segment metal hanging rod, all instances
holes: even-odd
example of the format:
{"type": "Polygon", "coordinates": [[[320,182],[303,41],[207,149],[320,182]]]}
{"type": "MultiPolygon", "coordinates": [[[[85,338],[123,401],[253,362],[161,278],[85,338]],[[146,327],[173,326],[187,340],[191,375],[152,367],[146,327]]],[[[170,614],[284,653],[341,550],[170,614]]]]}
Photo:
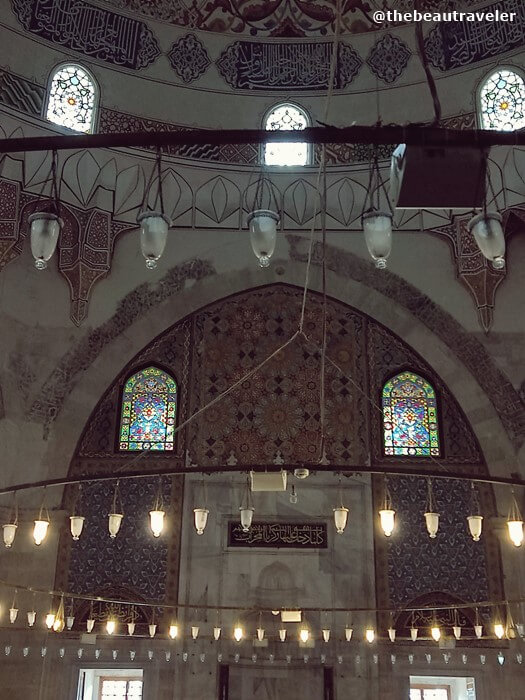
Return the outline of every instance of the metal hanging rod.
{"type": "MultiPolygon", "coordinates": [[[[47,487],[59,487],[84,483],[143,478],[151,478],[161,476],[173,476],[189,474],[212,476],[224,473],[269,472],[277,472],[283,470],[283,465],[227,465],[216,467],[199,467],[173,466],[162,469],[148,469],[133,471],[116,471],[109,474],[95,475],[84,475],[76,477],[51,479],[17,484],[0,488],[0,495],[47,487]]],[[[306,468],[312,471],[326,473],[355,473],[377,475],[427,477],[439,479],[456,480],[516,487],[525,487],[525,480],[517,478],[492,476],[488,475],[466,474],[462,472],[433,470],[424,471],[413,467],[399,467],[395,466],[386,468],[351,465],[296,464],[287,466],[288,472],[298,468],[306,468]]]]}
{"type": "Polygon", "coordinates": [[[289,131],[254,129],[187,129],[175,131],[159,131],[101,134],[80,134],[0,139],[0,153],[8,153],[99,148],[132,147],[155,147],[181,145],[214,145],[279,142],[338,143],[402,144],[432,147],[459,147],[488,148],[492,146],[525,146],[525,130],[507,132],[491,130],[459,130],[420,125],[388,126],[310,127],[303,130],[289,131]]]}

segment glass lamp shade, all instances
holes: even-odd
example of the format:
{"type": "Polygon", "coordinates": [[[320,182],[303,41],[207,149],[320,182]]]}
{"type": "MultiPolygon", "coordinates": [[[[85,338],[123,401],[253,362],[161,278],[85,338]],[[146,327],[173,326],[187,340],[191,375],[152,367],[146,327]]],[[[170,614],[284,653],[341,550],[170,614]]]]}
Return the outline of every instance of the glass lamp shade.
{"type": "Polygon", "coordinates": [[[439,627],[435,626],[434,625],[431,629],[431,635],[434,640],[434,641],[438,642],[440,640],[441,636],[441,631],[439,627]]]}
{"type": "Polygon", "coordinates": [[[301,628],[299,634],[299,638],[302,643],[307,643],[309,639],[310,634],[308,629],[306,628],[301,628]]]}
{"type": "Polygon", "coordinates": [[[113,540],[117,535],[120,529],[123,517],[123,514],[116,513],[112,513],[108,515],[108,527],[110,536],[113,540]]]}
{"type": "Polygon", "coordinates": [[[194,640],[195,640],[198,638],[199,632],[199,626],[192,626],[191,629],[191,635],[194,640]]]}
{"type": "Polygon", "coordinates": [[[217,641],[220,639],[221,633],[221,627],[219,627],[217,626],[213,628],[213,636],[215,641],[217,641]]]}
{"type": "Polygon", "coordinates": [[[520,547],[522,545],[524,538],[523,521],[519,520],[508,520],[507,524],[509,535],[512,542],[516,547],[520,547]]]}
{"type": "Polygon", "coordinates": [[[277,227],[279,220],[279,216],[274,212],[270,210],[255,210],[248,217],[248,223],[252,248],[259,261],[260,267],[264,268],[269,266],[271,257],[275,249],[277,234],[277,227]]]}
{"type": "Polygon", "coordinates": [[[383,509],[379,511],[380,521],[381,526],[385,536],[390,537],[393,532],[395,524],[395,510],[389,509],[383,509]]]}
{"type": "Polygon", "coordinates": [[[142,253],[146,261],[146,267],[149,269],[155,269],[159,260],[163,253],[166,245],[168,233],[171,223],[170,219],[166,216],[158,212],[152,211],[149,211],[138,214],[137,221],[140,225],[140,237],[142,253]]]}
{"type": "Polygon", "coordinates": [[[36,619],[36,611],[32,610],[33,611],[28,611],[27,615],[28,625],[31,627],[33,627],[35,623],[36,619]]]}
{"type": "Polygon", "coordinates": [[[245,508],[240,508],[240,513],[241,525],[244,532],[248,532],[251,526],[253,518],[254,511],[254,507],[249,507],[245,508]]]}
{"type": "Polygon", "coordinates": [[[66,626],[68,630],[71,630],[74,624],[75,617],[71,615],[66,617],[66,626]]]}
{"type": "Polygon", "coordinates": [[[467,517],[469,530],[473,540],[476,542],[480,540],[481,535],[482,531],[482,526],[483,516],[479,515],[471,515],[467,517]]]}
{"type": "Polygon", "coordinates": [[[461,636],[462,630],[460,626],[456,625],[453,628],[453,633],[456,640],[459,640],[461,636]]]}
{"type": "Polygon", "coordinates": [[[13,523],[10,523],[3,525],[3,535],[4,543],[6,548],[10,548],[14,541],[16,533],[17,525],[13,523]]]}
{"type": "Polygon", "coordinates": [[[242,640],[243,636],[243,631],[242,627],[238,626],[237,625],[234,629],[233,636],[236,642],[240,642],[242,640]]]}
{"type": "Polygon", "coordinates": [[[414,643],[417,639],[418,633],[418,628],[414,627],[410,627],[410,632],[411,639],[414,643]]]}
{"type": "Polygon", "coordinates": [[[129,636],[133,636],[134,635],[136,623],[134,622],[128,622],[127,624],[128,634],[129,636]]]}
{"type": "Polygon", "coordinates": [[[206,527],[208,516],[209,514],[209,510],[205,508],[194,508],[194,522],[196,530],[198,535],[202,535],[206,527]]]}
{"type": "Polygon", "coordinates": [[[376,268],[381,269],[386,268],[392,245],[392,214],[374,210],[363,214],[362,221],[366,244],[369,252],[375,263],[376,268]]]}
{"type": "Polygon", "coordinates": [[[152,638],[154,637],[156,633],[157,625],[152,623],[148,626],[149,632],[150,637],[152,638]]]}
{"type": "Polygon", "coordinates": [[[86,628],[88,633],[90,633],[92,632],[94,627],[95,621],[95,620],[91,618],[86,621],[86,628]]]}
{"type": "Polygon", "coordinates": [[[468,223],[468,230],[471,231],[480,250],[483,255],[487,260],[491,261],[495,269],[501,269],[505,267],[505,239],[502,226],[502,218],[497,212],[488,212],[475,215],[468,223]]]}
{"type": "Polygon", "coordinates": [[[505,635],[505,629],[503,624],[499,623],[495,623],[494,626],[494,632],[495,636],[499,639],[502,639],[505,635]]]}
{"type": "Polygon", "coordinates": [[[34,522],[33,537],[36,545],[40,545],[45,538],[48,530],[49,524],[49,520],[35,520],[34,522]]]}
{"type": "Polygon", "coordinates": [[[279,638],[281,642],[284,642],[286,639],[286,629],[282,628],[280,629],[279,630],[279,638]]]}
{"type": "Polygon", "coordinates": [[[425,512],[425,518],[427,530],[431,539],[436,538],[439,526],[439,514],[434,512],[425,512]]]}
{"type": "Polygon", "coordinates": [[[483,626],[479,624],[478,624],[474,626],[475,634],[478,639],[482,637],[483,633],[483,626]]]}
{"type": "Polygon", "coordinates": [[[150,520],[150,526],[154,537],[158,538],[162,533],[164,526],[165,511],[161,510],[153,510],[149,512],[150,520]]]}
{"type": "Polygon", "coordinates": [[[53,628],[55,620],[55,614],[51,612],[47,614],[45,619],[45,623],[48,629],[49,629],[53,628]]]}
{"type": "Polygon", "coordinates": [[[73,540],[78,541],[82,532],[84,524],[85,518],[82,516],[78,516],[74,515],[70,517],[70,528],[73,540]]]}
{"type": "Polygon", "coordinates": [[[58,633],[62,632],[65,626],[65,622],[63,618],[64,617],[57,616],[54,621],[53,626],[53,630],[58,633]]]}
{"type": "Polygon", "coordinates": [[[373,628],[367,628],[365,632],[365,636],[366,640],[370,644],[374,642],[375,638],[375,632],[373,628]]]}
{"type": "Polygon", "coordinates": [[[324,642],[329,642],[330,636],[330,630],[328,629],[323,629],[322,632],[322,634],[324,642]]]}
{"type": "Polygon", "coordinates": [[[258,641],[262,642],[264,639],[265,634],[265,630],[262,628],[257,628],[256,633],[257,631],[257,637],[258,641]]]}
{"type": "Polygon", "coordinates": [[[348,627],[346,627],[345,630],[345,638],[347,642],[350,642],[352,638],[353,630],[352,628],[348,627]]]}
{"type": "Polygon", "coordinates": [[[349,512],[347,508],[343,506],[339,506],[341,507],[334,508],[334,521],[337,534],[343,534],[347,523],[348,513],[349,512]]]}
{"type": "Polygon", "coordinates": [[[173,639],[177,638],[178,634],[178,625],[174,624],[171,624],[169,628],[169,635],[171,639],[173,639]]]}
{"type": "Polygon", "coordinates": [[[396,632],[395,628],[391,627],[388,630],[388,632],[389,638],[392,643],[395,642],[396,636],[396,632]]]}
{"type": "Polygon", "coordinates": [[[55,252],[60,231],[63,225],[63,221],[56,214],[49,212],[36,212],[29,216],[31,249],[35,262],[35,267],[40,270],[46,269],[48,262],[55,252]]]}
{"type": "Polygon", "coordinates": [[[106,630],[109,635],[115,634],[114,633],[116,629],[116,621],[112,619],[108,619],[106,623],[106,630]]]}
{"type": "Polygon", "coordinates": [[[14,624],[17,618],[18,614],[18,609],[13,607],[9,609],[9,615],[10,623],[13,624],[14,624]]]}

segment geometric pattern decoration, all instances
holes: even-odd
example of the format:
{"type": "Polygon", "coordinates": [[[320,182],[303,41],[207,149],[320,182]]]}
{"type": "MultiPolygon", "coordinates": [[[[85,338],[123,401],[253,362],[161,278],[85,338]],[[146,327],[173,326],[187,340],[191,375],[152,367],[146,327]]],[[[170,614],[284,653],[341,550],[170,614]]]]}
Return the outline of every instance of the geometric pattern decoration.
{"type": "Polygon", "coordinates": [[[94,82],[88,73],[81,67],[77,65],[63,65],[54,72],[50,83],[46,116],[49,121],[76,131],[88,133],[93,130],[93,126],[96,106],[95,102],[96,90],[94,82]]]}
{"type": "Polygon", "coordinates": [[[207,51],[203,45],[192,33],[181,38],[173,44],[168,56],[171,65],[178,75],[185,83],[189,83],[195,80],[202,75],[210,64],[210,60],[207,51]]]}
{"type": "Polygon", "coordinates": [[[175,381],[165,372],[155,367],[149,367],[132,375],[125,383],[122,398],[119,450],[131,451],[154,450],[173,450],[175,417],[176,413],[177,389],[175,381]]]}
{"type": "Polygon", "coordinates": [[[382,395],[384,443],[385,455],[422,456],[439,456],[439,448],[436,397],[433,387],[420,376],[409,371],[405,371],[392,378],[384,385],[382,395]]]}
{"type": "Polygon", "coordinates": [[[398,79],[405,69],[412,54],[407,45],[395,35],[388,34],[384,34],[380,40],[374,45],[367,59],[367,63],[374,74],[386,83],[391,83],[398,79]]]}
{"type": "Polygon", "coordinates": [[[480,112],[483,129],[491,129],[505,131],[510,131],[525,128],[525,82],[522,76],[515,72],[505,69],[500,69],[488,77],[483,84],[480,91],[480,112]]]}

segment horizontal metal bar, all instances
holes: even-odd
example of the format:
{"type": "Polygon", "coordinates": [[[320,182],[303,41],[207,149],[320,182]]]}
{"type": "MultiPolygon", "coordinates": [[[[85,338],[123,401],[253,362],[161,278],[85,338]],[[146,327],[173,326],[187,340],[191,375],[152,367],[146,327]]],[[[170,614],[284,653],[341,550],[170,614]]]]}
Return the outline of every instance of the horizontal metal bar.
{"type": "Polygon", "coordinates": [[[225,473],[270,472],[278,472],[285,468],[289,471],[301,468],[323,473],[355,473],[377,475],[431,477],[437,479],[456,480],[516,487],[525,487],[525,480],[508,477],[499,477],[488,475],[471,474],[455,471],[445,471],[436,469],[428,470],[421,469],[421,465],[406,467],[370,467],[358,465],[297,464],[284,467],[279,465],[226,465],[218,467],[193,467],[181,466],[135,471],[112,472],[108,474],[88,475],[51,479],[17,484],[0,488],[0,495],[47,487],[56,487],[93,482],[98,482],[162,476],[173,476],[189,474],[199,474],[209,476],[225,473]]]}
{"type": "Polygon", "coordinates": [[[334,143],[404,144],[434,147],[464,147],[487,148],[498,145],[511,146],[525,145],[525,130],[507,132],[491,130],[468,130],[446,129],[421,125],[397,126],[383,126],[311,127],[298,131],[269,131],[261,129],[188,129],[173,131],[155,131],[128,133],[94,134],[78,134],[0,139],[0,153],[100,148],[133,147],[157,147],[179,145],[209,145],[282,142],[334,143]]]}

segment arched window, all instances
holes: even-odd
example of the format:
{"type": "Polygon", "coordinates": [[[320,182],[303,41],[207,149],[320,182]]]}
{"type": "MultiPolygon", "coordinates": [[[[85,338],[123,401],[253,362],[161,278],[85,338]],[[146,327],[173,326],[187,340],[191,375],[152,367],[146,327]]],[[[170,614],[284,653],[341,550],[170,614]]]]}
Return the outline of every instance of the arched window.
{"type": "Polygon", "coordinates": [[[439,442],[436,397],[434,389],[428,382],[418,375],[406,370],[387,381],[383,388],[382,394],[384,450],[386,455],[409,456],[436,456],[440,454],[439,442]]]}
{"type": "MultiPolygon", "coordinates": [[[[301,166],[308,165],[311,161],[311,146],[307,143],[282,142],[264,144],[262,154],[264,164],[275,166],[301,166]]],[[[276,105],[266,116],[264,122],[264,129],[269,130],[302,130],[311,124],[306,112],[297,106],[289,103],[276,105]]]]}
{"type": "Polygon", "coordinates": [[[69,64],[57,67],[50,78],[48,93],[46,116],[49,121],[76,131],[87,133],[93,132],[96,110],[98,99],[98,90],[94,79],[88,71],[79,65],[69,64]]]}
{"type": "Polygon", "coordinates": [[[525,128],[525,81],[522,75],[506,68],[502,68],[488,76],[481,86],[479,95],[481,123],[482,128],[506,131],[510,131],[525,128]]]}
{"type": "Polygon", "coordinates": [[[119,441],[120,450],[129,451],[154,450],[166,451],[173,450],[177,395],[177,386],[173,378],[161,369],[151,366],[132,375],[126,382],[123,389],[119,441]]]}

